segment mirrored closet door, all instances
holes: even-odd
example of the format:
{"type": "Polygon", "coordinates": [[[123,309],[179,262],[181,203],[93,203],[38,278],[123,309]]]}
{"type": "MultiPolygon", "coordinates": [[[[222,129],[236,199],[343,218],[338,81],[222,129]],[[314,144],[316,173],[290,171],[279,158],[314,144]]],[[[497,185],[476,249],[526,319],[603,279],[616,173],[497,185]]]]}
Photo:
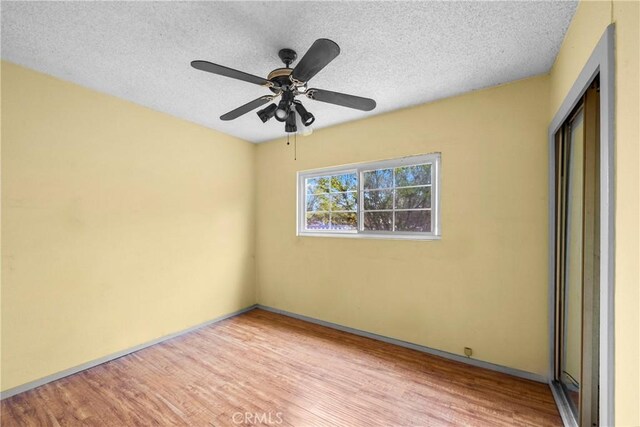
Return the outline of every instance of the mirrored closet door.
{"type": "Polygon", "coordinates": [[[556,136],[555,156],[556,160],[556,202],[555,319],[554,384],[563,397],[576,425],[583,426],[598,426],[598,324],[599,302],[598,270],[599,250],[598,244],[599,198],[599,142],[599,93],[596,79],[556,136]]]}

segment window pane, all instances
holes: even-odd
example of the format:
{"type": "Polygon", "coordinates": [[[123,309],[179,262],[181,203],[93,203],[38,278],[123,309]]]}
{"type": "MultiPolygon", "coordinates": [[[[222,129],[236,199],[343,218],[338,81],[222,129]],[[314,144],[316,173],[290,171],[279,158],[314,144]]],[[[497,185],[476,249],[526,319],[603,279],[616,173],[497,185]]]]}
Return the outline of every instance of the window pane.
{"type": "Polygon", "coordinates": [[[306,229],[311,230],[324,230],[329,229],[329,213],[306,213],[306,229]]]}
{"type": "Polygon", "coordinates": [[[393,186],[393,169],[378,169],[380,170],[368,171],[363,173],[364,179],[364,188],[366,189],[389,188],[393,186]]]}
{"type": "Polygon", "coordinates": [[[425,165],[410,166],[397,168],[395,169],[396,177],[396,187],[423,185],[431,184],[431,164],[423,164],[425,165]]]}
{"type": "Polygon", "coordinates": [[[334,176],[331,177],[331,192],[357,191],[357,177],[355,173],[351,174],[347,174],[334,176]]]}
{"type": "Polygon", "coordinates": [[[306,179],[307,194],[312,194],[325,193],[329,192],[330,184],[330,177],[328,176],[321,177],[311,178],[306,179]]]}
{"type": "Polygon", "coordinates": [[[355,230],[357,227],[357,214],[354,212],[350,212],[348,213],[333,213],[331,216],[331,229],[338,230],[355,230]]]}
{"type": "Polygon", "coordinates": [[[431,208],[431,187],[415,187],[413,188],[402,188],[396,189],[396,209],[408,209],[431,208]]]}
{"type": "Polygon", "coordinates": [[[393,216],[392,212],[364,212],[364,230],[381,230],[392,231],[392,220],[393,216]]]}
{"type": "Polygon", "coordinates": [[[307,211],[329,211],[331,206],[329,195],[320,194],[322,195],[307,195],[306,208],[307,211]]]}
{"type": "Polygon", "coordinates": [[[379,190],[377,191],[364,191],[364,210],[374,210],[393,209],[393,190],[379,190]]]}
{"type": "Polygon", "coordinates": [[[356,192],[348,192],[350,193],[331,194],[331,211],[355,211],[357,205],[356,192]]]}
{"type": "Polygon", "coordinates": [[[395,231],[425,232],[431,232],[431,211],[396,211],[395,216],[395,231]]]}
{"type": "Polygon", "coordinates": [[[363,233],[382,238],[393,236],[396,232],[403,238],[412,238],[421,239],[430,238],[439,219],[438,204],[435,198],[438,193],[439,180],[437,167],[440,157],[439,153],[383,161],[359,164],[355,166],[333,167],[320,170],[303,171],[299,173],[298,218],[300,235],[320,234],[324,231],[332,235],[345,235],[363,233]]]}

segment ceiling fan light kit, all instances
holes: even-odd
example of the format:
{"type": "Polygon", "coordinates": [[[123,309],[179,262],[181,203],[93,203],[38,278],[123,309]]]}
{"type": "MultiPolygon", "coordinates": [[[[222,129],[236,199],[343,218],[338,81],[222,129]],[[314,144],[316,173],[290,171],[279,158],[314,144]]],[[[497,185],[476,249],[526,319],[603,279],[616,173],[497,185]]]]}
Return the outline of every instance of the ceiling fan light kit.
{"type": "Polygon", "coordinates": [[[306,127],[311,125],[315,120],[315,118],[313,114],[307,111],[300,101],[296,100],[294,100],[294,102],[295,108],[300,117],[301,121],[304,125],[306,127]]]}
{"type": "Polygon", "coordinates": [[[287,133],[297,132],[296,111],[300,121],[306,128],[315,122],[315,117],[294,97],[303,95],[312,100],[318,101],[365,111],[372,111],[376,106],[376,102],[372,99],[314,88],[308,88],[307,82],[338,56],[340,52],[339,46],[334,42],[328,39],[317,39],[293,69],[289,67],[297,58],[297,53],[291,49],[280,49],[279,56],[286,68],[278,68],[270,72],[266,79],[206,61],[199,60],[190,62],[194,68],[205,71],[269,88],[273,94],[260,97],[221,116],[221,120],[233,120],[270,102],[280,97],[280,102],[272,103],[265,108],[258,111],[257,115],[264,124],[274,116],[278,122],[285,122],[285,129],[287,133]]]}
{"type": "Polygon", "coordinates": [[[274,116],[276,111],[278,107],[274,102],[264,109],[260,110],[257,114],[262,121],[264,123],[265,123],[274,116]]]}
{"type": "Polygon", "coordinates": [[[297,132],[296,115],[295,111],[290,111],[286,119],[285,127],[285,131],[288,133],[293,133],[297,132]]]}
{"type": "Polygon", "coordinates": [[[275,112],[275,116],[278,121],[285,122],[289,114],[291,105],[293,101],[294,97],[293,91],[289,90],[284,90],[281,95],[281,99],[275,112]]]}

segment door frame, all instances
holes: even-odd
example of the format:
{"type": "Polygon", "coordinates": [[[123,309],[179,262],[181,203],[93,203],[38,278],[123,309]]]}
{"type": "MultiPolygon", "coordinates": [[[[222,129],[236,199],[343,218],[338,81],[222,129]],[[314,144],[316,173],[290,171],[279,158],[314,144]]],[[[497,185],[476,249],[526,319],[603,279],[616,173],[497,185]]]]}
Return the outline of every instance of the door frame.
{"type": "Polygon", "coordinates": [[[599,401],[600,426],[615,426],[614,413],[614,218],[614,171],[614,98],[615,84],[614,43],[615,29],[614,24],[610,24],[605,31],[554,117],[548,129],[549,163],[549,320],[549,384],[565,426],[576,426],[577,422],[569,408],[564,394],[559,392],[553,382],[555,357],[555,307],[556,303],[555,280],[556,241],[555,236],[556,197],[555,188],[555,136],[598,74],[600,82],[600,228],[599,240],[600,244],[600,310],[599,401]]]}

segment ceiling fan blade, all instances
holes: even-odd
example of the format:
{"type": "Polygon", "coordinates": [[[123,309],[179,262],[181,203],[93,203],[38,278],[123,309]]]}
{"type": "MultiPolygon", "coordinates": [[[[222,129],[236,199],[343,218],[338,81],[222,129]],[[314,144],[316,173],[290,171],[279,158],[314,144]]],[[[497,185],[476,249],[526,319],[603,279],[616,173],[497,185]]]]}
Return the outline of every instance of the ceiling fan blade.
{"type": "Polygon", "coordinates": [[[226,121],[233,120],[261,106],[271,101],[275,97],[267,95],[256,99],[233,110],[225,114],[220,117],[221,120],[226,121]]]}
{"type": "Polygon", "coordinates": [[[340,54],[340,48],[336,43],[328,39],[317,39],[296,66],[291,75],[296,80],[302,82],[307,82],[340,54]]]}
{"type": "Polygon", "coordinates": [[[360,110],[365,111],[371,111],[376,107],[376,103],[373,99],[324,90],[312,88],[307,90],[306,93],[307,97],[313,100],[324,102],[360,110]]]}
{"type": "Polygon", "coordinates": [[[199,70],[205,71],[223,76],[232,78],[267,87],[274,86],[272,82],[260,77],[240,71],[206,61],[198,60],[191,62],[191,66],[199,70]]]}

